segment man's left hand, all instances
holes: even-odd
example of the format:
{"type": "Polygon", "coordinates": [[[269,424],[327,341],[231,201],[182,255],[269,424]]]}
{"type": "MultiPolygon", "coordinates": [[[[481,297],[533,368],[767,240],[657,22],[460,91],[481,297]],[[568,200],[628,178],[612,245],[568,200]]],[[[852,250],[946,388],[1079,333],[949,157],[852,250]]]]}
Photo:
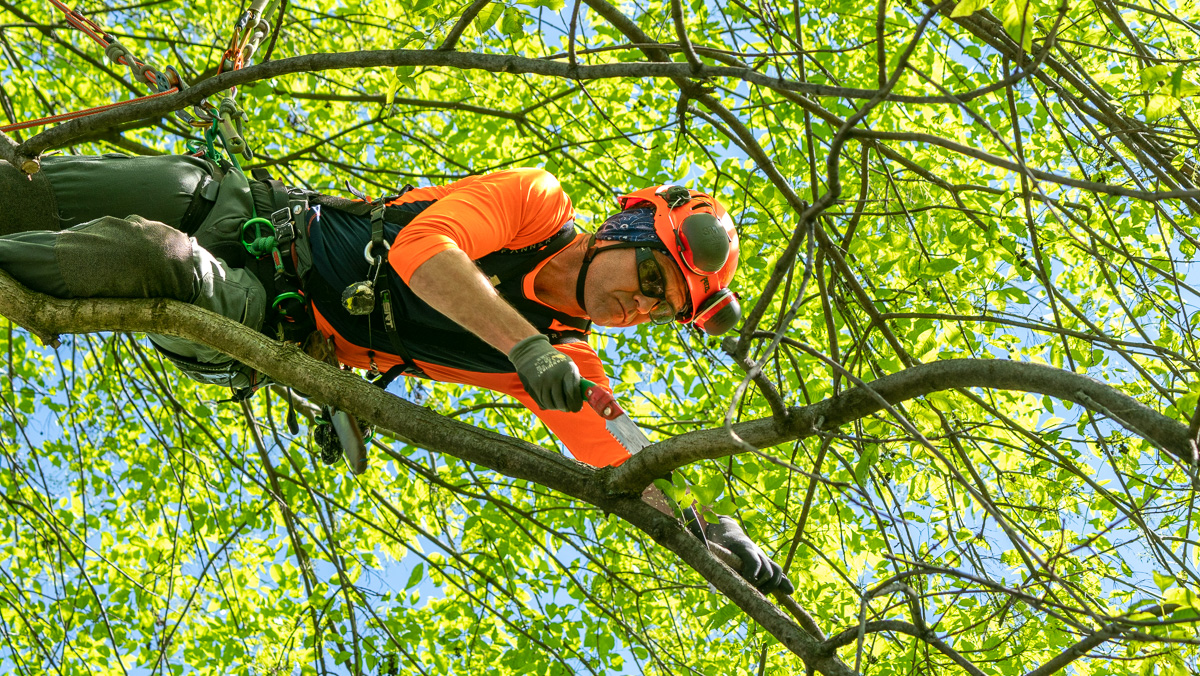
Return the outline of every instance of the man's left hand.
{"type": "Polygon", "coordinates": [[[735,520],[727,516],[720,516],[717,523],[706,524],[705,534],[710,541],[728,549],[742,561],[741,575],[766,595],[775,590],[789,595],[794,592],[794,586],[786,577],[781,566],[771,560],[761,548],[748,538],[735,520]]]}
{"type": "Polygon", "coordinates": [[[518,342],[508,354],[525,389],[542,409],[576,412],[582,408],[583,396],[581,389],[581,377],[577,367],[571,359],[553,347],[545,335],[536,334],[518,342]]]}

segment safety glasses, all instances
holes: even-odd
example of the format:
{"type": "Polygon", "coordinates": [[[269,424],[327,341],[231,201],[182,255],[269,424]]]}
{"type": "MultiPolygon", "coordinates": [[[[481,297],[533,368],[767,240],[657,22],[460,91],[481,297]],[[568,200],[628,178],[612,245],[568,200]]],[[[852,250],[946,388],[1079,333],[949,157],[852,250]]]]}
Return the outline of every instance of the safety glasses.
{"type": "Polygon", "coordinates": [[[649,315],[652,322],[656,324],[666,324],[675,320],[680,313],[666,298],[667,277],[650,248],[638,247],[636,251],[636,262],[640,288],[642,295],[659,301],[650,311],[649,315]]]}

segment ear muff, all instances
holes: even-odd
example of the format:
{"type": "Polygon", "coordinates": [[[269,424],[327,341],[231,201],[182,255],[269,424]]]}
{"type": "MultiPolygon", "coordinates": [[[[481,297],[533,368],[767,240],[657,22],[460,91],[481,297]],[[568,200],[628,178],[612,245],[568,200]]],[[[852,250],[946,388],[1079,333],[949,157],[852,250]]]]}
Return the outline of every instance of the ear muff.
{"type": "Polygon", "coordinates": [[[736,294],[727,288],[723,288],[714,293],[707,299],[697,313],[693,322],[710,335],[721,335],[735,327],[741,316],[740,303],[736,294]]]}
{"type": "Polygon", "coordinates": [[[728,258],[730,250],[729,237],[716,217],[710,213],[694,213],[685,218],[679,228],[678,243],[681,256],[686,265],[699,275],[713,275],[724,266],[728,258]]]}

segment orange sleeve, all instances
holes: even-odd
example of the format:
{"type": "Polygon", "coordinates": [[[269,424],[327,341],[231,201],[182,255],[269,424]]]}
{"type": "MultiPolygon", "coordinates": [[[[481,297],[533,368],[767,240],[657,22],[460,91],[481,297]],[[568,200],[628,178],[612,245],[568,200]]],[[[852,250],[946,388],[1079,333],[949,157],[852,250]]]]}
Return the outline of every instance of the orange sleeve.
{"type": "Polygon", "coordinates": [[[466,178],[444,187],[445,194],[401,230],[389,252],[389,262],[406,283],[418,267],[434,255],[450,248],[462,249],[473,261],[501,249],[516,249],[541,242],[553,236],[573,215],[573,205],[555,177],[543,169],[519,168],[466,178]]]}
{"type": "MultiPolygon", "coordinates": [[[[538,417],[568,449],[578,461],[597,467],[617,466],[632,456],[608,431],[604,420],[586,404],[577,412],[552,411],[542,410],[524,389],[516,373],[484,373],[465,371],[422,362],[417,362],[433,380],[480,386],[514,397],[538,417]]],[[[554,346],[575,361],[583,377],[605,387],[611,387],[599,358],[587,342],[581,341],[554,346]]]]}

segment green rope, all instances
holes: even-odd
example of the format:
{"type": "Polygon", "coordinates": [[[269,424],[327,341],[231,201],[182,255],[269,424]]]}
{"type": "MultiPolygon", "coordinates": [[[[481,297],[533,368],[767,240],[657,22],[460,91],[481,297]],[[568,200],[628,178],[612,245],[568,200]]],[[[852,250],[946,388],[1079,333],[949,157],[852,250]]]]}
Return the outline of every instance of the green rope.
{"type": "Polygon", "coordinates": [[[257,258],[267,255],[277,248],[277,242],[274,236],[274,226],[268,219],[253,216],[242,225],[242,236],[243,244],[249,254],[257,258]],[[271,234],[264,236],[262,227],[265,223],[271,234]],[[253,232],[248,236],[247,231],[253,228],[253,232]]]}

